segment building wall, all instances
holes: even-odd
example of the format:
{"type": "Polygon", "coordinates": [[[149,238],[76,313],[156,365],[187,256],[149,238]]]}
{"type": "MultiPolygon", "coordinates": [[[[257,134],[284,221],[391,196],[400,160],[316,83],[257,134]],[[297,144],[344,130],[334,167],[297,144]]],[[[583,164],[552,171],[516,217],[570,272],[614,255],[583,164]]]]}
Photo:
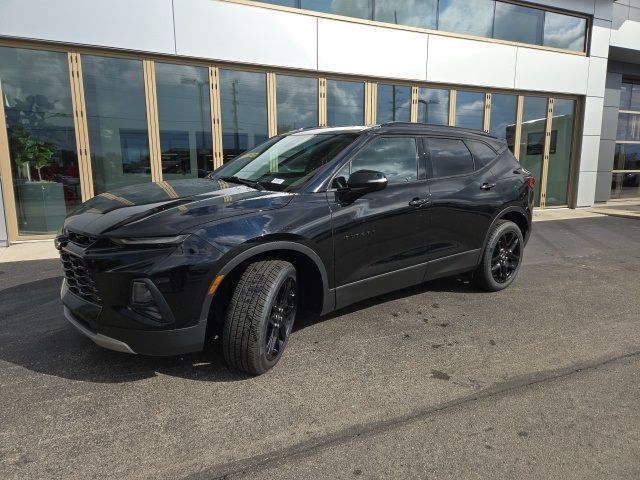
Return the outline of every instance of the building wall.
{"type": "Polygon", "coordinates": [[[616,0],[612,6],[609,47],[610,58],[607,65],[607,69],[599,150],[596,183],[594,202],[605,202],[610,199],[611,193],[612,170],[614,162],[615,147],[620,99],[620,90],[623,76],[629,76],[640,77],[640,65],[616,60],[625,59],[640,62],[640,0],[616,0]]]}
{"type": "Polygon", "coordinates": [[[634,21],[640,12],[640,0],[539,0],[535,3],[593,15],[593,27],[588,57],[527,47],[370,25],[213,0],[67,0],[58,3],[47,0],[4,0],[0,5],[0,30],[3,36],[154,53],[173,56],[198,58],[321,72],[494,88],[571,94],[583,97],[583,120],[578,148],[577,181],[573,202],[577,206],[587,206],[604,197],[607,167],[613,160],[610,150],[611,108],[604,92],[615,83],[617,77],[607,75],[609,44],[639,50],[640,23],[634,21]]]}

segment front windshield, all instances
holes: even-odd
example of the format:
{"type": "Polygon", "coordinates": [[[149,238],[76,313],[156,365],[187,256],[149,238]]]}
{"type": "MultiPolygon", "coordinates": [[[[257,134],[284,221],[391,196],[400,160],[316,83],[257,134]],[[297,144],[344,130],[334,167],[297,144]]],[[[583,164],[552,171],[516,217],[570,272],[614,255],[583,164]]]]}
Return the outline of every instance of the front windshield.
{"type": "Polygon", "coordinates": [[[312,134],[298,133],[272,139],[241,155],[214,173],[213,178],[230,177],[257,182],[267,189],[281,191],[294,189],[302,185],[314,175],[318,169],[329,162],[357,137],[358,133],[320,134],[312,134]]]}

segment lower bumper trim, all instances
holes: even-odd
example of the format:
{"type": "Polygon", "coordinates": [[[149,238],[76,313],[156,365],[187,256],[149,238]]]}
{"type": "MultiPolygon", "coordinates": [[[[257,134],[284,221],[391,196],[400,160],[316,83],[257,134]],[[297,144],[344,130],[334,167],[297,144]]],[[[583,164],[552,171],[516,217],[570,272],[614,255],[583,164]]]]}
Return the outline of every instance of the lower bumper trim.
{"type": "Polygon", "coordinates": [[[88,329],[79,321],[76,318],[70,310],[65,305],[64,310],[64,314],[68,321],[82,333],[89,338],[95,343],[100,346],[115,351],[133,354],[137,353],[127,344],[119,340],[103,335],[99,333],[95,333],[88,329]]]}

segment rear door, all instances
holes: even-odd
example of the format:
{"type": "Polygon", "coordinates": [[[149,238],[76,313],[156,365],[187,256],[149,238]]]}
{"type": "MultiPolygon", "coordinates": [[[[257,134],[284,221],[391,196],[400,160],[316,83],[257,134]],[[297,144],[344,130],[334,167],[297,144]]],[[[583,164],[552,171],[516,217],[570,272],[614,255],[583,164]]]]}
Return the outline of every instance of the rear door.
{"type": "Polygon", "coordinates": [[[429,276],[436,276],[447,271],[461,270],[475,266],[494,213],[501,204],[501,199],[489,164],[498,154],[486,144],[480,141],[480,147],[460,138],[428,137],[423,140],[426,144],[428,181],[431,197],[431,223],[429,247],[429,259],[437,262],[429,266],[429,276]],[[485,157],[481,159],[481,152],[486,148],[485,157]],[[469,147],[477,152],[474,158],[469,147]]]}

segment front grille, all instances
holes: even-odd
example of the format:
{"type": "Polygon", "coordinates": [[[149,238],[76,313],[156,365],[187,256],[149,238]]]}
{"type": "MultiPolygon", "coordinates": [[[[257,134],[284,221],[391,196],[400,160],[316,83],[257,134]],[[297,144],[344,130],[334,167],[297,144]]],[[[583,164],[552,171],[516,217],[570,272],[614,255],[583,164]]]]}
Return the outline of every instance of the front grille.
{"type": "Polygon", "coordinates": [[[64,275],[66,279],[69,290],[78,296],[94,304],[101,305],[102,301],[96,288],[95,283],[89,272],[85,261],[80,257],[70,254],[63,250],[60,253],[64,275]]]}
{"type": "Polygon", "coordinates": [[[69,241],[80,246],[85,247],[89,246],[96,242],[98,239],[92,236],[86,235],[71,231],[68,231],[67,235],[69,239],[69,241]]]}

